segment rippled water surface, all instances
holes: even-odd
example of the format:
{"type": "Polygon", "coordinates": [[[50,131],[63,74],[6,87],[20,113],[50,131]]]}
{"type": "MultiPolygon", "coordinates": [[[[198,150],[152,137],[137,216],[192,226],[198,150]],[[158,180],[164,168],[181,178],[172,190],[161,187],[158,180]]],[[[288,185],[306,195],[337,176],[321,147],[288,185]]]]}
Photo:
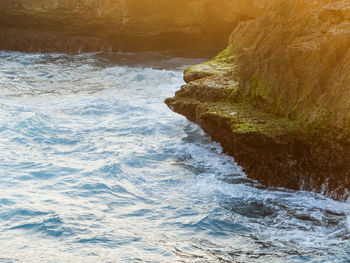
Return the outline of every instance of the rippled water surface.
{"type": "Polygon", "coordinates": [[[182,71],[185,66],[199,62],[199,60],[181,59],[152,54],[115,54],[47,55],[0,52],[0,262],[272,262],[350,262],[350,204],[341,203],[310,193],[266,188],[246,178],[233,159],[222,154],[220,146],[212,142],[199,128],[168,109],[162,100],[170,96],[183,84],[182,71]]]}

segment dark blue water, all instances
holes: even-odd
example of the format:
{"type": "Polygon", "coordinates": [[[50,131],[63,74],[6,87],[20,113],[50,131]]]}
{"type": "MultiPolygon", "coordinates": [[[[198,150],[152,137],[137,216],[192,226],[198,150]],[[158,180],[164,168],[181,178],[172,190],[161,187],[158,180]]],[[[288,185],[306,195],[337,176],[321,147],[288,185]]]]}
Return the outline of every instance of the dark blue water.
{"type": "Polygon", "coordinates": [[[246,178],[233,159],[222,154],[220,146],[212,142],[199,128],[168,109],[162,101],[171,95],[183,84],[182,71],[186,65],[197,63],[198,60],[180,59],[152,54],[115,54],[47,55],[0,52],[0,262],[350,262],[350,204],[337,202],[312,193],[266,188],[246,178]]]}

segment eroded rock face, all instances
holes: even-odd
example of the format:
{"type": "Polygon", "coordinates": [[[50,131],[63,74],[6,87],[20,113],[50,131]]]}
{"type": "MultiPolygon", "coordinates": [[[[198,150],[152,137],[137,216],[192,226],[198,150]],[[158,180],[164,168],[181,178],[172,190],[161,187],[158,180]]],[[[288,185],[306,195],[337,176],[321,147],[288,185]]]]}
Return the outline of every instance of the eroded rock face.
{"type": "Polygon", "coordinates": [[[228,47],[210,62],[186,69],[184,78],[187,83],[173,98],[166,100],[170,108],[202,126],[213,138],[222,144],[226,152],[233,156],[249,176],[268,186],[281,186],[294,189],[311,190],[339,200],[345,200],[349,197],[350,183],[350,15],[350,0],[267,0],[262,8],[263,12],[254,19],[240,22],[231,35],[228,47]]]}
{"type": "Polygon", "coordinates": [[[308,1],[296,0],[270,0],[263,15],[252,21],[241,23],[233,32],[229,47],[233,54],[237,55],[242,90],[247,94],[255,90],[250,81],[253,77],[258,79],[266,89],[266,101],[272,105],[283,114],[299,119],[309,125],[337,128],[342,133],[350,128],[350,0],[312,0],[308,1]]]}
{"type": "MultiPolygon", "coordinates": [[[[57,49],[60,44],[60,39],[66,39],[72,41],[72,37],[78,38],[84,37],[87,43],[92,42],[90,47],[86,44],[82,47],[86,49],[94,49],[95,45],[108,48],[130,50],[185,49],[216,49],[223,48],[227,43],[228,36],[239,21],[256,17],[262,9],[262,2],[253,0],[125,0],[1,0],[0,5],[0,24],[2,28],[0,35],[0,46],[9,48],[20,49],[21,35],[24,40],[21,48],[25,49],[25,43],[35,49],[35,43],[49,50],[51,45],[57,49]],[[53,37],[53,32],[57,32],[57,38],[53,37]],[[11,35],[17,35],[14,41],[11,35]],[[47,32],[47,39],[43,38],[47,32]]],[[[85,41],[81,38],[79,44],[85,41]]]]}

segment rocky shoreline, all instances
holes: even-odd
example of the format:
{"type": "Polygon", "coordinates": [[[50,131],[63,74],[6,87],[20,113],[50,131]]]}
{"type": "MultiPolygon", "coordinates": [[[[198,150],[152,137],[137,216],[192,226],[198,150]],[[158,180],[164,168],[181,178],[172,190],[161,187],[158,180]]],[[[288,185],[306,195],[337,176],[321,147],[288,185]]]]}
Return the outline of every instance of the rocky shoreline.
{"type": "Polygon", "coordinates": [[[205,132],[211,136],[212,140],[219,142],[226,153],[234,157],[237,163],[243,167],[245,173],[251,178],[266,186],[277,187],[283,187],[291,189],[317,192],[337,200],[345,201],[349,198],[350,180],[350,143],[337,138],[331,133],[326,134],[321,130],[307,130],[294,121],[266,112],[250,101],[243,98],[232,96],[237,91],[231,87],[233,80],[217,77],[207,76],[199,79],[192,79],[177,92],[175,97],[166,100],[166,104],[174,111],[184,116],[191,121],[201,126],[205,132]]]}
{"type": "Polygon", "coordinates": [[[350,182],[350,58],[350,1],[330,1],[268,0],[263,13],[255,19],[239,23],[232,33],[228,47],[210,62],[186,68],[184,78],[186,83],[174,97],[166,100],[167,105],[174,111],[185,116],[190,120],[198,124],[216,141],[221,143],[226,153],[230,154],[241,165],[248,176],[267,186],[287,187],[291,189],[312,191],[323,194],[334,199],[345,201],[349,198],[350,182]]]}
{"type": "Polygon", "coordinates": [[[318,192],[338,200],[345,200],[349,197],[350,183],[350,6],[350,0],[193,0],[163,1],[149,0],[1,0],[0,5],[0,50],[35,52],[62,52],[69,53],[103,51],[174,51],[186,56],[202,55],[206,57],[225,48],[228,36],[232,32],[227,48],[211,61],[187,68],[184,77],[187,84],[172,98],[166,100],[167,105],[176,112],[199,124],[213,139],[221,143],[225,151],[235,158],[249,176],[268,186],[278,186],[318,192]]]}

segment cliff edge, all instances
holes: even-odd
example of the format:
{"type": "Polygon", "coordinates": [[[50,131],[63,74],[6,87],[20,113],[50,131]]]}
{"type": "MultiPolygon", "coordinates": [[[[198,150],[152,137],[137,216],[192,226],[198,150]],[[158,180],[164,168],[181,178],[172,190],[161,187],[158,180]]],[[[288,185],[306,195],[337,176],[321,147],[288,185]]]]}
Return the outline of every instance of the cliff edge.
{"type": "Polygon", "coordinates": [[[233,156],[249,176],[268,186],[280,186],[293,189],[314,191],[339,200],[345,200],[349,197],[350,183],[350,21],[350,0],[331,1],[327,0],[266,0],[261,14],[254,19],[240,22],[233,31],[228,47],[210,62],[186,68],[184,79],[187,83],[173,98],[165,100],[169,107],[176,112],[184,115],[190,120],[199,124],[215,140],[220,142],[226,152],[233,156]]]}

